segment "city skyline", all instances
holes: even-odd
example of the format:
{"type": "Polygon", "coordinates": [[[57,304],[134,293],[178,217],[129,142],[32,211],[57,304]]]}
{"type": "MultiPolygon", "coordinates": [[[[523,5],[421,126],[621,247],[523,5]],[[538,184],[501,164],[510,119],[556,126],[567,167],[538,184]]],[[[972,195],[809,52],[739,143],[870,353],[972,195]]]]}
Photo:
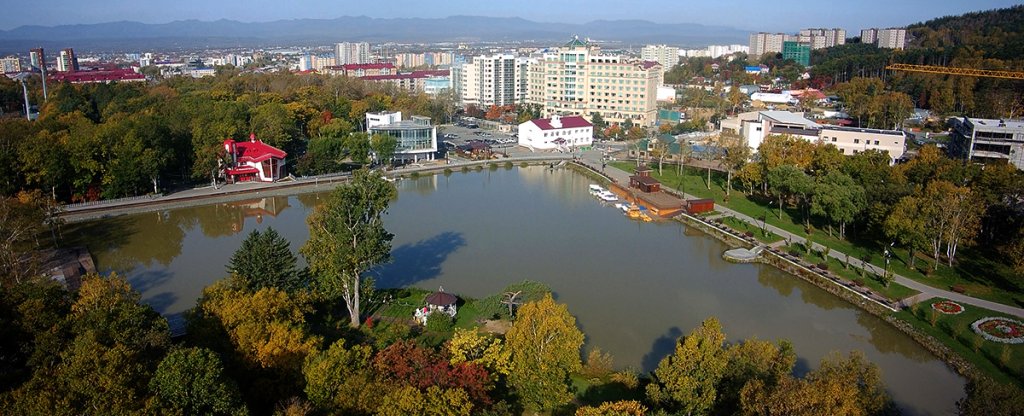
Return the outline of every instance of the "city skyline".
{"type": "Polygon", "coordinates": [[[85,2],[66,0],[53,0],[45,2],[22,2],[9,5],[0,19],[0,30],[9,30],[26,25],[50,26],[131,21],[146,23],[166,23],[182,20],[214,21],[224,19],[245,22],[259,22],[296,19],[327,19],[344,16],[365,16],[379,18],[440,18],[462,15],[497,17],[516,17],[539,22],[567,23],[600,20],[646,20],[657,23],[693,23],[714,26],[723,26],[752,31],[792,31],[807,27],[838,27],[846,29],[853,35],[861,28],[896,26],[904,26],[938,17],[1014,6],[1022,3],[1011,0],[980,0],[972,2],[911,0],[900,2],[887,2],[879,0],[864,0],[855,8],[838,8],[830,3],[807,3],[797,0],[778,0],[768,6],[741,0],[725,0],[714,2],[643,0],[634,2],[626,9],[613,0],[567,0],[555,3],[515,2],[488,4],[466,0],[454,0],[423,7],[423,3],[409,0],[394,0],[386,10],[373,3],[347,1],[339,3],[322,0],[300,0],[288,2],[265,0],[208,2],[197,0],[184,0],[141,8],[137,1],[119,0],[105,0],[101,2],[85,2]]]}

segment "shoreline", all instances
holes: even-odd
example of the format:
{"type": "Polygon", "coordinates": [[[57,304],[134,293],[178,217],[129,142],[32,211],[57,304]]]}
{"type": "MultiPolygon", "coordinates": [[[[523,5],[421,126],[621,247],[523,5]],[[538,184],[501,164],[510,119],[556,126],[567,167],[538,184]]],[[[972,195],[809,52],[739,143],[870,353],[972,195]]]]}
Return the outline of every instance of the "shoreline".
{"type": "MultiPolygon", "coordinates": [[[[970,381],[985,377],[974,364],[962,357],[937,339],[916,329],[909,323],[895,316],[896,311],[883,306],[879,303],[866,300],[863,295],[857,297],[851,289],[841,290],[836,287],[842,285],[778,255],[772,251],[766,250],[752,262],[768,265],[807,282],[886,322],[915,341],[959,375],[970,381]]],[[[716,239],[733,248],[745,247],[752,244],[738,236],[719,229],[698,218],[682,213],[675,220],[699,230],[708,236],[716,239]]]]}

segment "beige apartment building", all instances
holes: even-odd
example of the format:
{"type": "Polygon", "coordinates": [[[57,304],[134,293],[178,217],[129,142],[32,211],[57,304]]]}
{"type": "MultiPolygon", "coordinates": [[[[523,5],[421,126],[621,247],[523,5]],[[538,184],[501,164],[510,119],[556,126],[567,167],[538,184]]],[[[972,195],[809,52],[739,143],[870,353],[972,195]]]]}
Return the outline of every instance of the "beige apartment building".
{"type": "Polygon", "coordinates": [[[821,141],[836,146],[843,155],[853,155],[868,150],[878,150],[889,154],[891,164],[903,157],[905,150],[905,134],[898,130],[885,130],[832,126],[824,125],[821,129],[819,135],[821,141]]]}
{"type": "Polygon", "coordinates": [[[528,87],[528,102],[541,106],[544,115],[579,115],[588,118],[594,113],[598,113],[608,123],[624,123],[628,120],[637,125],[650,126],[655,123],[657,110],[657,89],[663,82],[662,66],[656,62],[645,61],[618,55],[603,55],[598,47],[575,38],[567,44],[553,52],[544,54],[536,63],[529,66],[528,87]]]}

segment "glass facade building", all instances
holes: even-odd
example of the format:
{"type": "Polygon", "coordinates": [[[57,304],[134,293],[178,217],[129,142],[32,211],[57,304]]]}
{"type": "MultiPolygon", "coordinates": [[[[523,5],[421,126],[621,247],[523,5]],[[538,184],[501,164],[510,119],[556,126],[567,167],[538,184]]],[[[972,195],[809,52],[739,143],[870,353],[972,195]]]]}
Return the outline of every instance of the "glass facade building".
{"type": "Polygon", "coordinates": [[[405,120],[389,124],[371,127],[370,134],[384,134],[397,139],[395,158],[404,161],[433,160],[437,149],[436,128],[430,124],[429,118],[413,116],[412,120],[405,120]]]}

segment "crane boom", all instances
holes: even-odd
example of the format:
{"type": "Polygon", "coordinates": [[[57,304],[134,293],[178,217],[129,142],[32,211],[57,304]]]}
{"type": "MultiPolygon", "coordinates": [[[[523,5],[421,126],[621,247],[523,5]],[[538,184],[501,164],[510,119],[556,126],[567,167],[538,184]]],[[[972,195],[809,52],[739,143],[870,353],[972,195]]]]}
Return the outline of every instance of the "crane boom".
{"type": "Polygon", "coordinates": [[[1012,71],[990,70],[967,68],[922,65],[902,64],[888,64],[885,69],[892,70],[937,74],[967,76],[996,78],[1024,80],[1024,72],[1012,71]]]}

